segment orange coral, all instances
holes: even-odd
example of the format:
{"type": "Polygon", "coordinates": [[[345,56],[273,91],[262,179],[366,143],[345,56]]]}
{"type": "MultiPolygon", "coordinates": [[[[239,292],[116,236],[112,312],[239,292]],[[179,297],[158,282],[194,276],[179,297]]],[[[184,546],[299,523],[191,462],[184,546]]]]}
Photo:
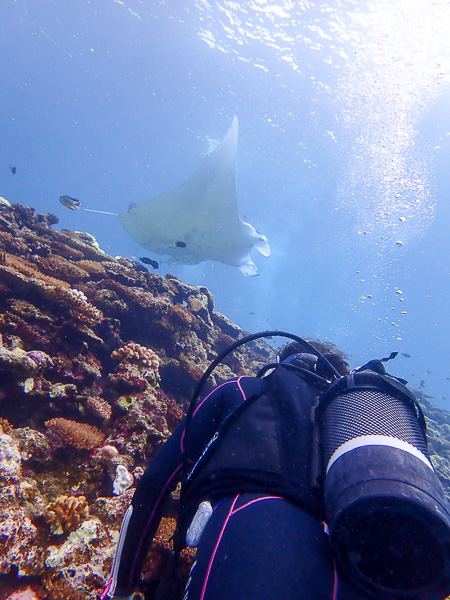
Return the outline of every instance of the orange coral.
{"type": "MultiPolygon", "coordinates": [[[[146,577],[151,576],[157,579],[161,578],[164,573],[170,551],[173,545],[171,539],[176,527],[176,523],[175,519],[168,517],[162,517],[160,524],[151,546],[144,569],[146,577]]],[[[189,572],[195,559],[196,549],[188,548],[184,548],[180,554],[179,568],[184,582],[186,582],[189,575],[189,572]]]]}
{"type": "Polygon", "coordinates": [[[80,497],[60,495],[55,501],[50,503],[47,508],[47,512],[45,516],[46,521],[49,525],[51,530],[54,535],[62,535],[63,533],[72,531],[76,529],[80,523],[83,517],[89,516],[89,507],[85,497],[80,495],[80,497]]]}
{"type": "Polygon", "coordinates": [[[92,449],[98,447],[104,441],[105,436],[97,427],[59,417],[51,419],[45,422],[46,427],[59,438],[66,445],[73,446],[79,449],[92,449]]]}

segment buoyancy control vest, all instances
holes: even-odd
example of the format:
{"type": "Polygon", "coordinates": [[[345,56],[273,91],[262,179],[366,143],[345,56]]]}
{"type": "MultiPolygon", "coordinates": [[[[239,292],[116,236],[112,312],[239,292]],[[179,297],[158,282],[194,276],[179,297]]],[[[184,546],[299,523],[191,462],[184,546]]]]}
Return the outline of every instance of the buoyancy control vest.
{"type": "Polygon", "coordinates": [[[262,380],[258,380],[260,393],[251,396],[225,418],[205,450],[194,464],[187,476],[182,498],[185,505],[193,507],[205,499],[217,501],[236,493],[257,491],[280,495],[289,499],[317,517],[323,518],[323,493],[311,485],[313,434],[311,419],[312,409],[317,401],[318,391],[299,375],[279,365],[273,372],[262,380]]]}

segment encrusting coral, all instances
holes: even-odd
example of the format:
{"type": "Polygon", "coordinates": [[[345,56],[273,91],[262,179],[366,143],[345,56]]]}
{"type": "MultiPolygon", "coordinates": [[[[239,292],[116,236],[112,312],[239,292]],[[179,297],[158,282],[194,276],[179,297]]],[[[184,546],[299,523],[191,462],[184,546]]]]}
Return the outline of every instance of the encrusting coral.
{"type": "MultiPolygon", "coordinates": [[[[135,483],[161,445],[180,422],[198,380],[210,362],[224,347],[245,335],[231,320],[215,311],[213,294],[203,286],[191,286],[170,275],[163,278],[124,258],[115,259],[102,251],[90,234],[53,230],[57,216],[36,214],[32,208],[0,202],[0,571],[9,577],[14,592],[24,588],[23,577],[31,577],[36,595],[47,600],[95,600],[108,579],[121,521],[133,495],[135,483]],[[126,473],[119,495],[114,495],[113,483],[117,472],[126,473]]],[[[216,370],[204,390],[230,376],[255,373],[274,358],[274,351],[265,342],[255,341],[252,345],[237,349],[216,370]]],[[[157,575],[167,557],[174,520],[164,519],[144,570],[157,575]]],[[[442,448],[442,456],[433,455],[439,473],[450,494],[450,456],[442,442],[447,432],[444,426],[432,436],[435,449],[442,448]]],[[[182,558],[183,572],[186,576],[193,559],[192,550],[182,558]]]]}

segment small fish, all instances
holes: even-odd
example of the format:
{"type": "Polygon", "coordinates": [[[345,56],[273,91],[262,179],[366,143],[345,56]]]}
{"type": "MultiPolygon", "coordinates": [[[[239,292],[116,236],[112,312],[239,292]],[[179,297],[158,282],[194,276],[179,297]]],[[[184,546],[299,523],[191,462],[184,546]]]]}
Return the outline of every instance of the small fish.
{"type": "Polygon", "coordinates": [[[59,200],[62,205],[72,210],[77,210],[81,209],[82,204],[81,203],[78,199],[71,197],[67,195],[59,196],[59,200]]]}
{"type": "Polygon", "coordinates": [[[12,165],[10,165],[9,168],[12,174],[15,175],[16,173],[16,167],[12,165]]]}
{"type": "Polygon", "coordinates": [[[159,267],[159,262],[155,260],[148,257],[139,257],[139,260],[144,263],[147,264],[151,265],[154,269],[158,269],[159,267]]]}
{"type": "Polygon", "coordinates": [[[404,353],[406,352],[402,353],[402,357],[403,356],[407,358],[411,358],[411,355],[408,353],[404,353]]]}
{"type": "Polygon", "coordinates": [[[182,241],[175,241],[173,242],[174,246],[181,248],[185,248],[186,247],[186,243],[182,241]]]}
{"type": "Polygon", "coordinates": [[[421,388],[427,387],[425,386],[427,385],[426,382],[422,379],[419,386],[421,388]]]}

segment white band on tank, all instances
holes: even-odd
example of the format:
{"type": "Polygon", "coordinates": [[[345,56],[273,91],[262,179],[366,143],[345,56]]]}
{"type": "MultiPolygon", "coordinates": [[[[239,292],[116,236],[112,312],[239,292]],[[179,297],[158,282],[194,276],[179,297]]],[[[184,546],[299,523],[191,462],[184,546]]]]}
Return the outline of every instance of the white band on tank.
{"type": "Polygon", "coordinates": [[[408,442],[397,438],[383,435],[367,435],[356,437],[339,446],[332,455],[327,466],[327,473],[336,460],[346,453],[358,448],[368,446],[382,446],[395,448],[405,451],[419,459],[430,468],[434,471],[432,464],[426,456],[417,448],[408,442]]]}

